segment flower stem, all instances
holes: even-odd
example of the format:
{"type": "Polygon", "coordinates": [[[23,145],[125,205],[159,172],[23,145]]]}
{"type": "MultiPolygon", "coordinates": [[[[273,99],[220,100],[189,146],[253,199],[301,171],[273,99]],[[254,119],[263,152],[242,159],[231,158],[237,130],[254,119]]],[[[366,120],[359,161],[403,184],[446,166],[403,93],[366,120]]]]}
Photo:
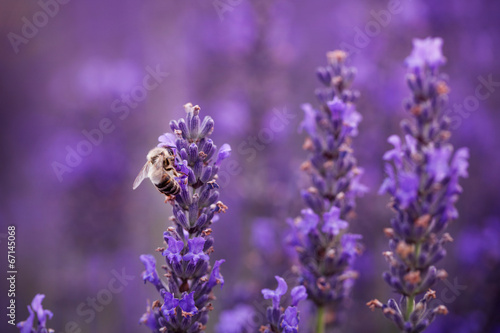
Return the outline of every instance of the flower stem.
{"type": "Polygon", "coordinates": [[[419,242],[417,242],[415,248],[415,257],[418,262],[418,258],[420,254],[421,248],[421,243],[419,242]]]}
{"type": "MultiPolygon", "coordinates": [[[[407,298],[407,309],[405,317],[405,320],[409,320],[409,318],[414,308],[415,296],[413,293],[412,295],[407,298]]],[[[418,263],[418,259],[420,254],[421,248],[421,243],[419,242],[417,242],[415,246],[415,254],[416,262],[415,264],[417,267],[418,263]]]]}
{"type": "Polygon", "coordinates": [[[325,332],[324,313],[324,307],[320,306],[319,308],[318,306],[318,311],[316,321],[316,329],[315,333],[323,333],[325,332]]]}
{"type": "Polygon", "coordinates": [[[405,319],[406,321],[410,319],[409,318],[411,314],[413,311],[414,305],[415,295],[411,295],[407,300],[407,309],[405,319]]]}

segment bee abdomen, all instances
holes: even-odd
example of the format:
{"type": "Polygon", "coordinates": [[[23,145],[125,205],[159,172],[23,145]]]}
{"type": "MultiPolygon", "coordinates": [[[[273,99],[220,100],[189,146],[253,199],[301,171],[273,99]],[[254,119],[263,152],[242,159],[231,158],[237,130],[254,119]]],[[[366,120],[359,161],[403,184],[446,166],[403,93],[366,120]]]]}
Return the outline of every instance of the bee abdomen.
{"type": "Polygon", "coordinates": [[[179,193],[180,191],[180,187],[178,183],[173,179],[169,177],[165,177],[163,181],[156,185],[157,189],[162,193],[166,195],[175,195],[179,193]]]}

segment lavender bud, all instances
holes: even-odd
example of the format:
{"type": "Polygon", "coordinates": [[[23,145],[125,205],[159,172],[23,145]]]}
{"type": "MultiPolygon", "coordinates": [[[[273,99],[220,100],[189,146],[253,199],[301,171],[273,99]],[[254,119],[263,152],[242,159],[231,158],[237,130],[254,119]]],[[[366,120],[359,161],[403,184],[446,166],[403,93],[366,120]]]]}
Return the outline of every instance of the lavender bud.
{"type": "Polygon", "coordinates": [[[191,139],[195,140],[198,138],[200,122],[200,119],[198,115],[195,115],[191,120],[189,130],[190,128],[190,131],[191,139]]]}
{"type": "Polygon", "coordinates": [[[188,148],[188,142],[186,140],[180,139],[176,139],[176,146],[179,152],[180,151],[183,149],[187,150],[188,148]]]}
{"type": "Polygon", "coordinates": [[[188,149],[182,148],[179,152],[181,159],[188,161],[188,157],[187,150],[188,149]]]}
{"type": "Polygon", "coordinates": [[[329,86],[331,82],[331,78],[330,74],[325,68],[321,67],[319,67],[316,72],[317,74],[317,76],[321,83],[322,83],[326,86],[329,86]]]}
{"type": "Polygon", "coordinates": [[[198,217],[198,203],[196,202],[194,202],[190,205],[189,210],[189,225],[190,227],[194,226],[196,221],[198,217]]]}
{"type": "Polygon", "coordinates": [[[200,181],[204,183],[208,182],[209,181],[212,174],[212,167],[208,166],[209,167],[205,167],[200,178],[200,181]]]}
{"type": "Polygon", "coordinates": [[[188,220],[187,220],[186,216],[182,210],[180,209],[178,209],[176,215],[176,219],[180,224],[183,228],[189,228],[188,220]]]}
{"type": "Polygon", "coordinates": [[[175,130],[180,130],[179,126],[178,125],[177,121],[173,120],[171,120],[169,124],[172,131],[173,132],[177,131],[175,130]]]}
{"type": "Polygon", "coordinates": [[[190,138],[189,133],[190,135],[188,127],[184,119],[182,119],[178,122],[178,126],[180,130],[182,133],[182,137],[185,139],[189,138],[189,136],[190,138]]]}
{"type": "Polygon", "coordinates": [[[201,174],[203,167],[203,162],[201,160],[197,160],[194,165],[192,169],[195,177],[197,180],[201,175],[201,174]]]}
{"type": "Polygon", "coordinates": [[[190,168],[188,168],[188,183],[189,185],[193,185],[197,182],[196,177],[192,169],[190,168]]]}
{"type": "Polygon", "coordinates": [[[212,205],[213,204],[218,201],[219,197],[219,193],[218,191],[214,191],[210,196],[206,204],[208,206],[212,205]]]}
{"type": "Polygon", "coordinates": [[[199,229],[200,229],[204,227],[206,222],[207,222],[207,215],[205,214],[201,214],[199,218],[197,219],[195,225],[193,226],[199,229]]]}
{"type": "MultiPolygon", "coordinates": [[[[206,116],[203,121],[201,125],[201,130],[199,136],[199,138],[204,138],[208,136],[212,133],[214,126],[214,122],[212,118],[207,116],[206,116]]],[[[201,146],[200,149],[202,149],[201,146]]]]}
{"type": "Polygon", "coordinates": [[[208,201],[209,196],[210,198],[211,192],[208,186],[204,186],[201,191],[198,203],[199,205],[199,207],[204,207],[210,205],[207,203],[208,201]]]}
{"type": "Polygon", "coordinates": [[[196,144],[193,143],[189,146],[189,150],[188,160],[190,163],[194,163],[198,158],[198,146],[197,148],[196,144]]]}

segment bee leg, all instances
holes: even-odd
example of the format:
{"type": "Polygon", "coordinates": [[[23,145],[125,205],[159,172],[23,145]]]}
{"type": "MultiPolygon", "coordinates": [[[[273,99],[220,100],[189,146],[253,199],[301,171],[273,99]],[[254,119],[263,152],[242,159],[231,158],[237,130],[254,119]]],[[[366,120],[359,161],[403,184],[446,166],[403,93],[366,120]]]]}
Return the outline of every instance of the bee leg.
{"type": "MultiPolygon", "coordinates": [[[[179,173],[174,167],[170,166],[169,167],[165,169],[168,172],[172,172],[172,173],[175,177],[179,177],[179,173]]],[[[179,172],[183,175],[184,175],[188,176],[185,173],[179,172]]]]}
{"type": "Polygon", "coordinates": [[[175,195],[165,195],[165,203],[174,203],[175,199],[175,195]]]}

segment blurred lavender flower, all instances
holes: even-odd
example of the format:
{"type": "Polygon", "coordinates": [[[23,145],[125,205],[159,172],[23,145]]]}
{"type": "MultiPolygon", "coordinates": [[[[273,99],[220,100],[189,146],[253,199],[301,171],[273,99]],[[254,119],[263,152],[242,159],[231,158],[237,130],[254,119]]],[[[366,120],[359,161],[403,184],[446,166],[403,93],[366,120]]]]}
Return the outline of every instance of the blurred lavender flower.
{"type": "Polygon", "coordinates": [[[278,276],[275,276],[279,286],[274,290],[266,289],[262,289],[263,298],[272,300],[272,306],[268,307],[266,312],[268,324],[260,328],[260,332],[267,333],[298,333],[299,317],[297,306],[299,302],[307,298],[306,288],[303,286],[297,286],[293,288],[291,292],[292,304],[285,309],[280,306],[281,298],[286,294],[288,287],[284,279],[278,276]]]}
{"type": "Polygon", "coordinates": [[[314,302],[318,310],[317,331],[324,332],[324,310],[336,311],[344,299],[348,296],[353,280],[358,274],[351,269],[352,261],[360,248],[358,241],[362,236],[347,233],[349,225],[347,221],[354,213],[355,198],[366,192],[368,188],[358,183],[363,171],[357,167],[351,146],[352,137],[357,135],[357,127],[362,117],[356,110],[354,103],[358,96],[358,92],[349,89],[356,72],[355,68],[345,65],[347,54],[341,50],[327,53],[328,63],[327,67],[318,69],[318,77],[325,87],[317,90],[316,94],[321,104],[318,110],[307,104],[303,106],[305,117],[300,127],[308,135],[302,148],[310,152],[310,158],[300,166],[312,179],[312,186],[302,192],[302,196],[308,208],[302,210],[301,216],[290,222],[293,232],[290,238],[290,244],[296,247],[300,263],[300,283],[306,288],[309,299],[314,302]]]}
{"type": "Polygon", "coordinates": [[[436,314],[446,314],[448,309],[444,305],[434,306],[428,303],[437,296],[430,288],[439,280],[448,277],[444,270],[438,270],[434,265],[447,255],[443,245],[453,240],[448,233],[443,233],[449,222],[457,218],[459,214],[454,206],[462,190],[458,183],[459,177],[467,177],[468,151],[465,147],[457,150],[453,156],[453,147],[448,141],[451,134],[448,130],[450,121],[443,111],[448,99],[447,94],[449,90],[443,75],[439,74],[438,69],[446,60],[441,53],[442,40],[438,38],[428,38],[424,40],[415,40],[413,52],[406,60],[409,70],[407,81],[413,95],[404,105],[413,117],[409,120],[404,120],[401,125],[405,136],[404,142],[397,136],[391,136],[388,140],[395,148],[385,154],[387,177],[380,189],[380,193],[389,193],[391,197],[391,206],[397,214],[391,221],[392,228],[385,228],[385,233],[390,239],[389,243],[391,251],[383,252],[390,265],[390,271],[384,273],[384,280],[402,297],[399,303],[392,299],[386,305],[377,300],[370,301],[367,305],[373,308],[382,308],[385,316],[394,321],[400,330],[413,333],[422,332],[435,318],[436,314]],[[417,296],[426,293],[417,301],[417,296]]]}
{"type": "Polygon", "coordinates": [[[228,310],[222,312],[220,316],[220,320],[216,327],[216,332],[221,333],[250,333],[255,332],[256,329],[253,317],[255,314],[255,310],[251,306],[244,304],[239,304],[232,309],[228,310]]]}
{"type": "Polygon", "coordinates": [[[446,62],[446,58],[442,54],[441,50],[443,41],[441,38],[433,38],[429,37],[425,39],[413,39],[413,48],[412,52],[409,57],[407,57],[405,62],[410,69],[416,71],[424,70],[425,66],[433,70],[444,64],[446,62]]]}
{"type": "Polygon", "coordinates": [[[261,255],[272,256],[278,249],[279,245],[275,221],[273,219],[265,218],[258,218],[252,223],[251,236],[251,240],[253,247],[257,249],[261,255]]]}
{"type": "Polygon", "coordinates": [[[455,248],[457,257],[460,261],[460,265],[475,266],[476,270],[480,268],[486,268],[487,271],[491,272],[491,266],[497,266],[500,261],[500,244],[498,240],[500,239],[500,219],[494,217],[490,217],[485,221],[484,226],[472,225],[469,226],[461,232],[457,240],[457,245],[455,248]]]}
{"type": "Polygon", "coordinates": [[[45,310],[42,306],[42,302],[46,295],[41,294],[37,294],[32,301],[31,306],[28,306],[29,316],[26,320],[19,323],[17,325],[21,333],[39,333],[54,332],[54,330],[47,328],[46,325],[47,317],[52,320],[53,314],[50,310],[45,310]],[[34,319],[36,313],[37,323],[38,323],[37,328],[33,328],[34,319]]]}
{"type": "Polygon", "coordinates": [[[181,189],[174,199],[166,197],[173,207],[173,216],[169,219],[175,224],[166,230],[163,236],[167,247],[158,249],[165,256],[166,265],[161,266],[165,271],[166,282],[160,279],[156,270],[156,261],[152,255],[142,255],[141,260],[146,268],[142,278],[154,285],[161,295],[161,299],[154,302],[140,320],[154,332],[188,332],[192,333],[203,332],[208,319],[208,312],[214,308],[210,302],[214,299],[212,289],[218,284],[223,286],[224,280],[220,272],[220,266],[225,260],[217,260],[211,269],[208,256],[213,252],[214,239],[210,235],[212,231],[210,227],[215,220],[217,213],[225,212],[227,208],[218,198],[217,173],[221,162],[230,155],[231,147],[225,143],[218,152],[209,135],[213,132],[214,123],[211,117],[205,117],[202,123],[199,117],[200,107],[186,104],[187,118],[169,123],[174,134],[168,133],[159,137],[159,147],[167,147],[173,150],[176,157],[175,167],[182,176],[175,178],[181,189]]]}

